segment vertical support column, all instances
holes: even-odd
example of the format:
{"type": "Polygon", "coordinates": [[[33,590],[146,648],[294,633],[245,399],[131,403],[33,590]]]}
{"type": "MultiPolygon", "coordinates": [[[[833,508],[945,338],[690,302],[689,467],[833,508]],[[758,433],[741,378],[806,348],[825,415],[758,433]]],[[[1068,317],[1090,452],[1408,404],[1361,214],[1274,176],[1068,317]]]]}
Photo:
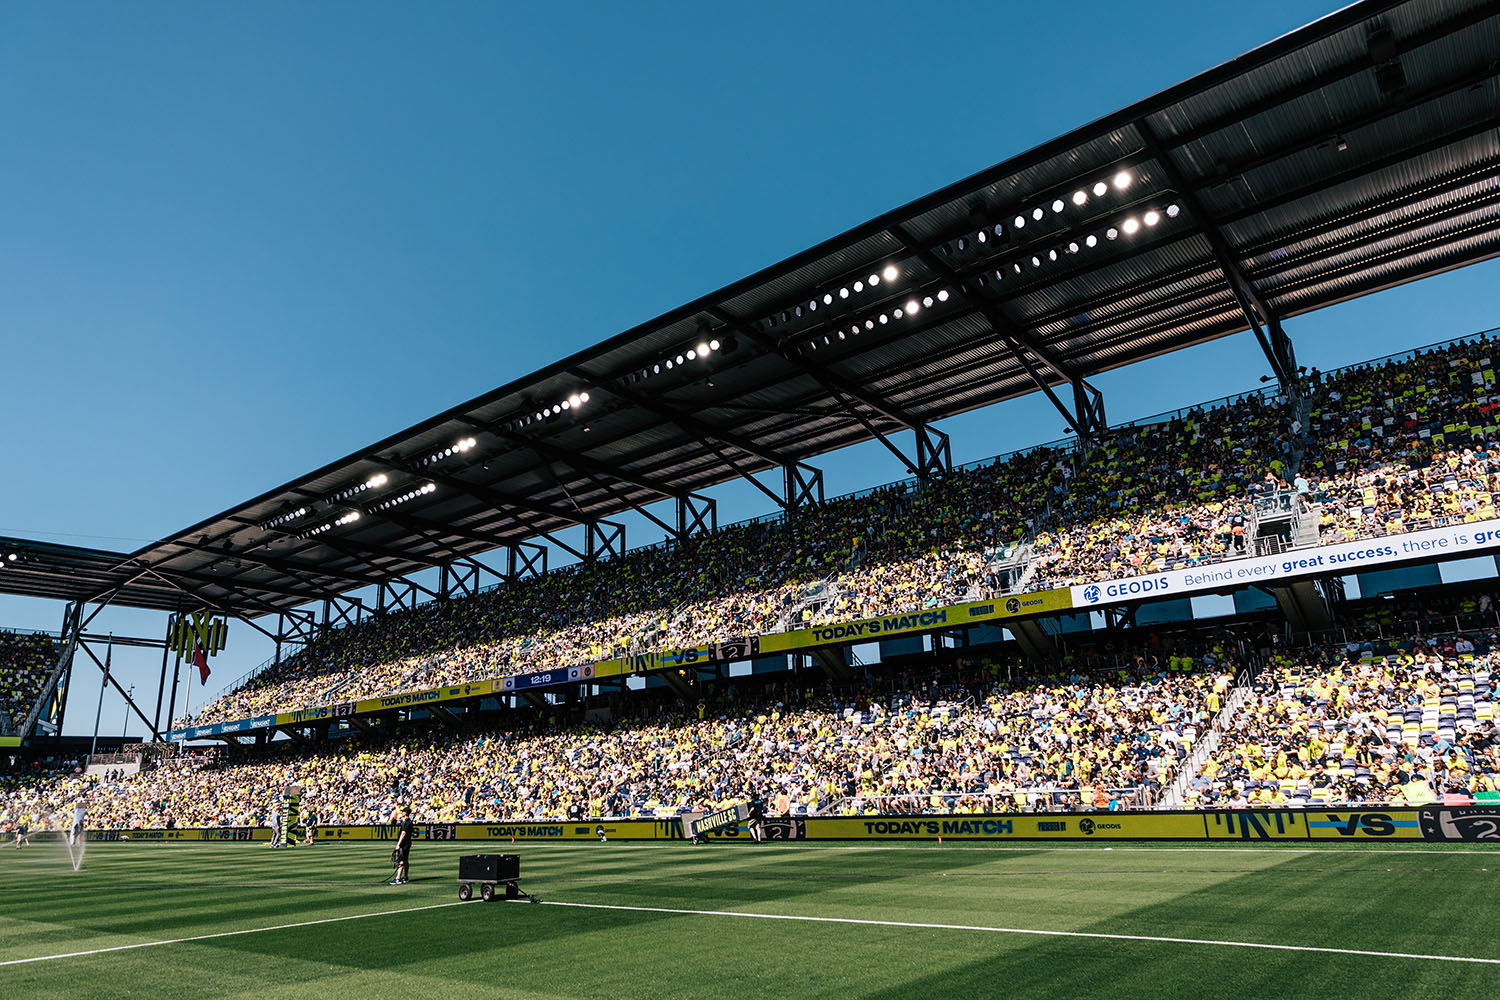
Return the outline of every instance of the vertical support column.
{"type": "Polygon", "coordinates": [[[925,479],[942,476],[952,470],[951,449],[948,435],[927,425],[920,425],[913,428],[916,439],[916,455],[919,478],[925,479]]]}
{"type": "Polygon", "coordinates": [[[525,542],[520,542],[509,545],[507,553],[507,574],[511,581],[544,575],[548,570],[548,550],[543,546],[525,542]]]}
{"type": "Polygon", "coordinates": [[[602,558],[617,558],[623,555],[625,548],[625,526],[620,523],[604,520],[586,521],[585,556],[587,561],[594,562],[602,558]]]}
{"type": "Polygon", "coordinates": [[[824,503],[824,482],[822,470],[798,463],[791,463],[783,466],[785,479],[784,506],[789,513],[799,508],[824,503]]]}
{"type": "MultiPolygon", "coordinates": [[[[163,651],[156,704],[153,716],[153,730],[158,733],[162,731],[160,718],[165,692],[165,684],[172,637],[175,633],[176,615],[169,615],[167,622],[167,630],[163,645],[163,651]]],[[[278,640],[277,649],[277,659],[279,663],[279,655],[280,645],[278,640]]]]}
{"type": "Polygon", "coordinates": [[[714,499],[696,494],[688,494],[677,498],[676,508],[677,516],[677,537],[681,539],[711,533],[717,529],[717,505],[714,499]]]}

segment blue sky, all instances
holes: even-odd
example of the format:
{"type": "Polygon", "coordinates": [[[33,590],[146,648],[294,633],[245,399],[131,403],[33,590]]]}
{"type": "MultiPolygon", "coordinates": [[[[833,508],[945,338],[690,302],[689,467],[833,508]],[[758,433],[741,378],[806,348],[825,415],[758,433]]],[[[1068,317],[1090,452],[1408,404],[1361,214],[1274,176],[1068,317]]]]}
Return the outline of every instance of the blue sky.
{"type": "MultiPolygon", "coordinates": [[[[1293,29],[1334,8],[1289,0],[1231,7],[1177,1],[1146,4],[824,4],[688,5],[7,3],[0,22],[0,329],[5,377],[0,397],[0,533],[130,550],[357,448],[1293,29]]],[[[1493,326],[1493,261],[1289,322],[1301,362],[1330,367],[1493,326]]],[[[1243,335],[1097,378],[1115,421],[1252,388],[1266,367],[1251,337],[1243,335]]],[[[950,421],[956,461],[971,460],[1060,436],[1062,422],[1045,402],[1030,398],[950,421]]],[[[878,445],[826,458],[829,491],[844,492],[900,476],[878,445]]],[[[270,655],[249,629],[235,625],[209,691],[270,655]]],[[[60,605],[0,597],[0,625],[56,629],[60,605]]],[[[91,729],[98,673],[79,664],[68,730],[91,729]]],[[[721,520],[766,512],[759,493],[721,490],[721,520]]],[[[159,634],[160,616],[110,610],[101,628],[159,634]]],[[[122,653],[117,662],[128,683],[155,685],[152,656],[122,653]]],[[[107,696],[104,728],[118,730],[121,705],[107,696]]]]}

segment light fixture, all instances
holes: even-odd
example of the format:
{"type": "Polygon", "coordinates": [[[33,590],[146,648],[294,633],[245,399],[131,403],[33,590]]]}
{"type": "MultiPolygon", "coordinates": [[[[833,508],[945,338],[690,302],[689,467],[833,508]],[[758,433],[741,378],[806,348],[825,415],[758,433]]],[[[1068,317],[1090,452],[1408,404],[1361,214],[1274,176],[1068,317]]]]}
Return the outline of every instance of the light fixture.
{"type": "Polygon", "coordinates": [[[1097,236],[1093,234],[1089,234],[1085,239],[1085,245],[1090,248],[1097,246],[1098,241],[1097,236]]]}
{"type": "Polygon", "coordinates": [[[689,349],[686,353],[686,357],[688,361],[695,360],[698,356],[695,349],[689,349]]]}
{"type": "Polygon", "coordinates": [[[948,290],[944,289],[938,292],[937,297],[938,301],[942,302],[946,302],[949,297],[948,290]]]}
{"type": "Polygon", "coordinates": [[[1024,228],[1026,221],[1023,215],[1019,215],[1015,217],[1013,224],[1017,229],[1024,228]]]}
{"type": "Polygon", "coordinates": [[[839,292],[840,299],[847,299],[849,295],[849,291],[847,287],[842,287],[839,292]]]}
{"type": "Polygon", "coordinates": [[[920,304],[914,299],[907,301],[905,308],[907,315],[915,314],[919,310],[920,304]]]}
{"type": "Polygon", "coordinates": [[[862,292],[864,288],[863,282],[856,280],[854,283],[853,288],[856,293],[862,292]]]}
{"type": "Polygon", "coordinates": [[[1155,226],[1160,220],[1160,215],[1156,210],[1151,210],[1144,213],[1143,220],[1148,227],[1155,226]]]}
{"type": "Polygon", "coordinates": [[[923,298],[922,304],[924,308],[928,308],[932,307],[934,299],[930,296],[927,296],[923,298]]]}
{"type": "Polygon", "coordinates": [[[1140,222],[1134,217],[1129,217],[1123,222],[1122,227],[1123,231],[1128,235],[1132,235],[1138,231],[1140,227],[1140,222]]]}
{"type": "Polygon", "coordinates": [[[1044,210],[1040,207],[1033,209],[1032,216],[1034,220],[1039,221],[1044,217],[1044,210]]]}
{"type": "Polygon", "coordinates": [[[1093,194],[1096,196],[1101,196],[1105,194],[1107,190],[1107,185],[1102,181],[1096,183],[1093,187],[1093,194]]]}
{"type": "Polygon", "coordinates": [[[1179,204],[1173,203],[1168,205],[1165,211],[1169,218],[1177,218],[1181,210],[1179,204]]]}
{"type": "Polygon", "coordinates": [[[1064,210],[1065,204],[1061,199],[1055,199],[1052,204],[1052,211],[1055,213],[1060,213],[1064,210]]]}
{"type": "Polygon", "coordinates": [[[887,281],[895,281],[899,274],[898,270],[893,264],[889,264],[882,270],[882,277],[887,281]]]}
{"type": "Polygon", "coordinates": [[[366,487],[371,489],[378,488],[384,485],[388,482],[388,476],[383,473],[378,473],[370,478],[366,483],[366,487]]]}
{"type": "Polygon", "coordinates": [[[1115,188],[1122,191],[1128,187],[1132,181],[1132,176],[1127,170],[1121,170],[1114,175],[1112,182],[1115,188]]]}
{"type": "MultiPolygon", "coordinates": [[[[709,347],[711,351],[718,351],[721,347],[721,342],[716,339],[709,341],[709,347]]],[[[587,401],[587,393],[583,394],[583,398],[587,401]]]]}
{"type": "Polygon", "coordinates": [[[1082,188],[1073,193],[1071,197],[1072,203],[1076,206],[1081,206],[1086,203],[1087,195],[1086,193],[1082,188]]]}
{"type": "Polygon", "coordinates": [[[879,284],[880,278],[878,274],[870,274],[867,279],[868,284],[873,287],[879,284]]]}
{"type": "Polygon", "coordinates": [[[823,303],[826,305],[831,305],[833,298],[832,294],[825,294],[823,297],[823,303]]]}
{"type": "Polygon", "coordinates": [[[1112,241],[1118,237],[1119,233],[1115,227],[1111,227],[1106,230],[1106,238],[1112,241]]]}

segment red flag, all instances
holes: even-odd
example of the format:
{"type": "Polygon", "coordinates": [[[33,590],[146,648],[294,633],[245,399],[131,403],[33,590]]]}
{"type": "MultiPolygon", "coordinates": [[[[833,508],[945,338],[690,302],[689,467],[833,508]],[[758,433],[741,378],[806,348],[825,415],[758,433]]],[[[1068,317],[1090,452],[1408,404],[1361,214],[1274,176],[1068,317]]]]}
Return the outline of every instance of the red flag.
{"type": "Polygon", "coordinates": [[[207,659],[201,646],[195,644],[192,660],[193,665],[197,667],[199,671],[201,684],[206,686],[206,683],[210,674],[210,670],[207,659]]]}

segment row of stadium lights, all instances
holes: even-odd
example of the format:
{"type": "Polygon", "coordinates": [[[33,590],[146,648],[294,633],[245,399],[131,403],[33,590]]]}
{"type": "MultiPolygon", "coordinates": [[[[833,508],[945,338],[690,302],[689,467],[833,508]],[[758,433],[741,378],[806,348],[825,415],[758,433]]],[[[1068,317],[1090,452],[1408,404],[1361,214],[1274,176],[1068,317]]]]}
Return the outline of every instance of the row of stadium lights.
{"type": "Polygon", "coordinates": [[[467,437],[444,449],[437,451],[421,460],[417,463],[420,468],[435,464],[455,455],[460,455],[474,448],[478,442],[472,437],[467,437]]]}
{"type": "MultiPolygon", "coordinates": [[[[924,308],[931,308],[937,303],[947,302],[951,293],[946,289],[940,289],[933,295],[926,295],[919,300],[914,297],[887,312],[883,311],[873,316],[851,325],[847,331],[841,327],[833,333],[823,335],[820,342],[824,345],[831,345],[834,335],[840,340],[846,340],[848,335],[858,335],[863,331],[874,330],[877,325],[885,325],[894,320],[908,319],[915,316],[924,308]]],[[[809,346],[815,350],[819,345],[819,339],[815,338],[809,341],[809,346]]]]}
{"type": "MultiPolygon", "coordinates": [[[[1104,240],[1115,241],[1122,235],[1133,236],[1144,228],[1156,227],[1164,218],[1176,218],[1180,213],[1180,206],[1173,202],[1162,210],[1150,209],[1138,217],[1133,215],[1126,218],[1117,226],[1109,226],[1102,234],[1104,240]]],[[[1100,234],[1090,233],[1080,241],[1076,240],[1044,251],[1038,250],[1029,256],[1029,264],[1034,270],[1043,267],[1045,263],[1058,261],[1063,254],[1072,255],[1100,245],[1100,234]]],[[[1024,256],[1010,263],[1010,270],[1017,275],[1024,273],[1028,259],[1024,256]]],[[[994,271],[995,280],[1003,280],[1006,271],[1003,266],[994,271]]]]}
{"type": "Polygon", "coordinates": [[[870,274],[866,278],[824,293],[820,299],[816,295],[804,304],[800,303],[769,317],[762,321],[767,329],[773,328],[779,323],[788,323],[807,314],[815,313],[820,308],[820,300],[823,307],[832,306],[836,298],[840,300],[847,300],[852,296],[877,288],[883,281],[888,284],[898,279],[900,272],[894,264],[888,264],[879,272],[870,274]]]}
{"type": "Polygon", "coordinates": [[[421,496],[435,492],[437,486],[433,483],[427,482],[421,486],[405,493],[381,502],[371,507],[372,512],[376,512],[386,510],[421,496]]]}
{"type": "Polygon", "coordinates": [[[6,556],[4,560],[0,560],[0,569],[5,568],[6,564],[16,562],[19,558],[19,553],[11,552],[6,556]]]}

